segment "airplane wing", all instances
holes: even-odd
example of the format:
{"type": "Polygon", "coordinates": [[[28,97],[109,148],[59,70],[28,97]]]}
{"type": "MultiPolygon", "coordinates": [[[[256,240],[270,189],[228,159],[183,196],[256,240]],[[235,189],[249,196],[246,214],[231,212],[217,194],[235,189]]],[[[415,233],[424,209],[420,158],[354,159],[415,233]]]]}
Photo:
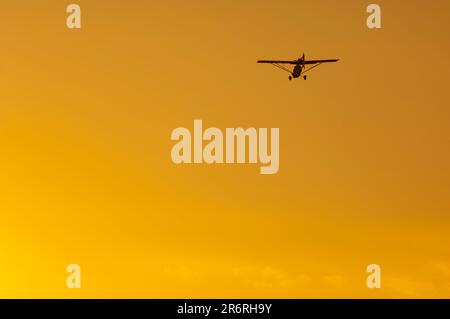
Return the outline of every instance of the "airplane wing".
{"type": "Polygon", "coordinates": [[[261,63],[276,64],[297,64],[298,62],[297,60],[289,61],[285,61],[269,60],[258,60],[257,63],[261,63]]]}
{"type": "MultiPolygon", "coordinates": [[[[281,60],[258,60],[257,63],[279,64],[293,64],[295,65],[299,63],[299,60],[285,61],[281,60]]],[[[337,59],[329,59],[327,60],[307,60],[303,62],[305,65],[312,64],[327,63],[340,61],[337,59]]]]}
{"type": "Polygon", "coordinates": [[[340,61],[337,59],[329,59],[327,60],[308,60],[304,61],[304,64],[311,64],[328,63],[340,61]]]}

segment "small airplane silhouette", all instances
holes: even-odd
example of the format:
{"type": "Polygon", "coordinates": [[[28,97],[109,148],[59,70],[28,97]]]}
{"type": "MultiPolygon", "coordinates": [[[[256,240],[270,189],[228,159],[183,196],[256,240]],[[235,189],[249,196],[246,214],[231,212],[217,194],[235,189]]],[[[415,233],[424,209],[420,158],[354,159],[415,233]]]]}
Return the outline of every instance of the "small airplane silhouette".
{"type": "Polygon", "coordinates": [[[289,61],[269,60],[258,60],[257,63],[271,64],[289,73],[289,80],[292,80],[292,78],[297,78],[303,75],[303,79],[306,80],[308,76],[304,74],[318,66],[324,63],[328,63],[340,61],[338,59],[318,60],[305,60],[305,54],[303,53],[302,57],[296,60],[289,61]],[[295,65],[292,71],[285,66],[284,64],[295,65]],[[313,66],[306,69],[306,65],[313,65],[313,66]]]}

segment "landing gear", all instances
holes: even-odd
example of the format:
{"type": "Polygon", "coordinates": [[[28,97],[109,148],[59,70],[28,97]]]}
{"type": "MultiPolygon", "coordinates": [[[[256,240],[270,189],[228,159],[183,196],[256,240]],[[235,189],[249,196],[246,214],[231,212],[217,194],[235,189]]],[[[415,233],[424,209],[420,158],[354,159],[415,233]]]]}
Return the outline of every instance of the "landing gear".
{"type": "Polygon", "coordinates": [[[307,75],[304,75],[303,78],[305,80],[307,80],[307,75]]]}
{"type": "Polygon", "coordinates": [[[291,81],[292,80],[292,76],[289,76],[289,80],[291,81]]]}

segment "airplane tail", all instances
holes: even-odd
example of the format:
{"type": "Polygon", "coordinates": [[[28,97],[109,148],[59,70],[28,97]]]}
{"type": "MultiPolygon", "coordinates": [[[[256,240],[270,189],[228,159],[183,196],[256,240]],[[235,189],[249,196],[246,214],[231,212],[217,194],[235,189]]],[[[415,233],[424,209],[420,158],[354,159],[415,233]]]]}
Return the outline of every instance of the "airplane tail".
{"type": "Polygon", "coordinates": [[[299,64],[301,64],[301,68],[304,69],[305,67],[304,63],[305,59],[305,55],[303,52],[301,59],[300,58],[301,63],[299,64]]]}

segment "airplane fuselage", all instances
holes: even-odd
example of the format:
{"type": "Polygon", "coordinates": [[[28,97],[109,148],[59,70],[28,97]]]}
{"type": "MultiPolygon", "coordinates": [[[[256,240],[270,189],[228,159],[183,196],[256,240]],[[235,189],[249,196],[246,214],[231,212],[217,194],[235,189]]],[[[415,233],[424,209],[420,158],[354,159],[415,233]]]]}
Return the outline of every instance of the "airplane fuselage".
{"type": "Polygon", "coordinates": [[[303,53],[303,56],[300,58],[299,58],[297,63],[294,68],[292,72],[292,78],[298,78],[301,76],[302,72],[305,67],[304,60],[305,62],[305,57],[303,53]]]}
{"type": "Polygon", "coordinates": [[[300,77],[303,67],[301,64],[296,64],[292,72],[292,76],[293,78],[297,78],[300,77]]]}

